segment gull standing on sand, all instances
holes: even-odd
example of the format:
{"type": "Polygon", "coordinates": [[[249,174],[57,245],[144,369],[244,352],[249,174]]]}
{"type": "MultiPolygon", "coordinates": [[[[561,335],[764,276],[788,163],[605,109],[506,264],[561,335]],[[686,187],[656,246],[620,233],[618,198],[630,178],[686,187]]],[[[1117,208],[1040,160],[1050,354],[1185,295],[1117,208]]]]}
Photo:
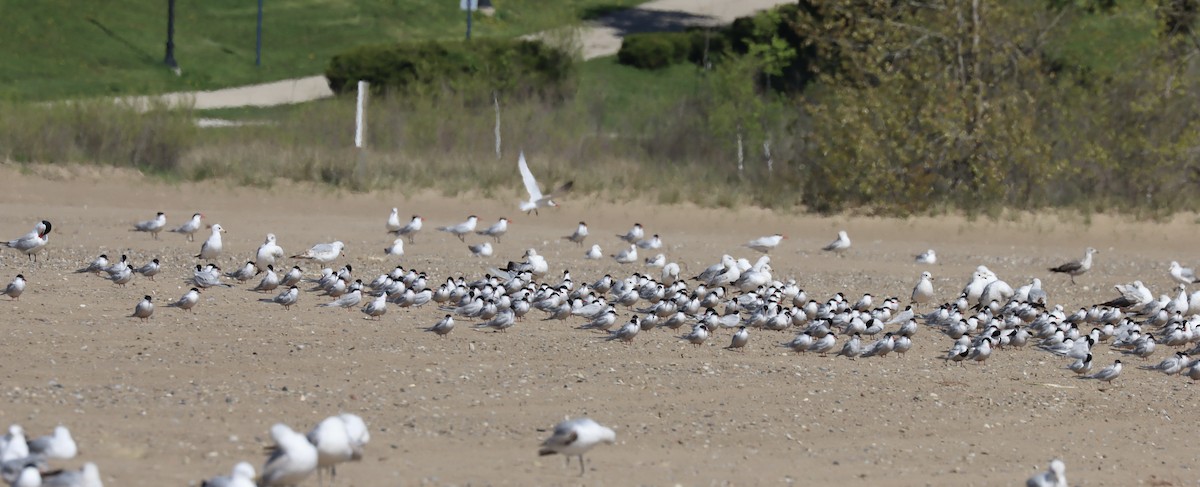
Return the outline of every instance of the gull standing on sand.
{"type": "Polygon", "coordinates": [[[154,309],[151,296],[147,295],[136,305],[131,317],[135,317],[145,321],[149,319],[153,313],[154,309]]]}
{"type": "Polygon", "coordinates": [[[190,220],[179,227],[169,230],[174,233],[180,233],[186,235],[189,242],[194,240],[194,233],[198,231],[201,227],[203,216],[201,213],[195,213],[190,220]]]}
{"type": "Polygon", "coordinates": [[[850,248],[851,242],[846,231],[840,230],[838,233],[837,238],[821,249],[825,251],[830,251],[840,255],[850,248]]]}
{"type": "Polygon", "coordinates": [[[222,226],[218,223],[211,226],[211,236],[203,243],[200,251],[195,257],[204,260],[213,260],[220,256],[223,249],[223,245],[221,235],[224,231],[222,226]]]}
{"type": "Polygon", "coordinates": [[[552,193],[543,195],[541,191],[538,183],[532,174],[529,168],[522,150],[519,156],[518,167],[526,190],[529,195],[529,199],[520,203],[519,207],[522,212],[537,214],[538,208],[549,207],[558,207],[557,203],[553,201],[552,196],[564,193],[570,190],[573,186],[573,182],[569,181],[553,191],[552,193]]]}
{"type": "Polygon", "coordinates": [[[568,467],[571,456],[578,456],[582,475],[586,473],[585,461],[583,455],[596,446],[602,443],[615,444],[615,432],[611,429],[601,425],[589,418],[583,417],[564,421],[556,425],[551,436],[542,443],[538,453],[543,456],[559,453],[565,455],[568,467]]]}
{"type": "Polygon", "coordinates": [[[276,444],[272,447],[272,454],[265,463],[258,485],[260,487],[280,487],[297,486],[310,476],[318,468],[318,450],[306,437],[294,431],[285,424],[277,423],[271,429],[271,435],[276,444]]]}
{"type": "Polygon", "coordinates": [[[267,298],[259,299],[260,302],[264,302],[280,304],[287,310],[298,302],[299,290],[297,286],[291,285],[289,289],[282,292],[273,298],[267,298]]]}
{"type": "Polygon", "coordinates": [[[158,240],[158,234],[166,227],[166,220],[165,213],[159,211],[154,219],[139,222],[135,224],[132,231],[145,232],[151,233],[154,239],[158,240]]]}
{"type": "Polygon", "coordinates": [[[48,473],[43,476],[41,487],[103,487],[101,476],[98,468],[94,463],[88,462],[79,470],[60,470],[48,473]]]}
{"type": "Polygon", "coordinates": [[[28,446],[30,455],[38,455],[52,459],[71,459],[75,457],[78,451],[77,445],[67,427],[61,425],[56,427],[52,435],[42,436],[28,442],[28,446]]]}
{"type": "Polygon", "coordinates": [[[13,300],[18,300],[25,289],[26,285],[26,281],[23,274],[18,274],[6,287],[1,294],[9,297],[13,300]]]}
{"type": "Polygon", "coordinates": [[[48,234],[51,232],[52,226],[50,222],[46,220],[42,220],[35,226],[34,230],[19,238],[5,242],[4,245],[24,253],[31,261],[36,261],[36,254],[48,244],[48,234]]]}
{"type": "Polygon", "coordinates": [[[201,483],[201,487],[256,487],[255,480],[255,470],[253,466],[246,462],[241,462],[234,466],[229,476],[219,476],[206,480],[201,483]]]}
{"type": "Polygon", "coordinates": [[[470,215],[466,221],[455,225],[439,227],[437,230],[453,234],[462,241],[465,242],[464,236],[475,230],[478,221],[478,217],[474,215],[470,215]]]}
{"type": "Polygon", "coordinates": [[[1065,475],[1065,465],[1060,459],[1055,459],[1050,462],[1049,470],[1037,474],[1029,478],[1026,483],[1026,487],[1070,487],[1065,475]]]}
{"type": "Polygon", "coordinates": [[[1099,253],[1096,249],[1088,247],[1085,251],[1084,257],[1080,260],[1072,261],[1050,269],[1048,271],[1059,273],[1065,273],[1070,276],[1072,284],[1075,284],[1074,277],[1081,275],[1089,271],[1093,263],[1093,254],[1099,253]]]}
{"type": "Polygon", "coordinates": [[[919,264],[933,265],[937,263],[937,258],[936,253],[933,249],[929,249],[924,252],[915,256],[915,262],[919,264]]]}
{"type": "Polygon", "coordinates": [[[637,248],[636,244],[631,244],[629,248],[611,256],[619,263],[624,264],[635,262],[638,258],[637,248]]]}
{"type": "Polygon", "coordinates": [[[191,311],[199,301],[200,296],[200,292],[198,288],[192,288],[187,292],[178,300],[167,305],[169,307],[179,308],[184,310],[191,311]]]}
{"type": "Polygon", "coordinates": [[[1173,279],[1181,284],[1188,285],[1200,282],[1197,278],[1194,269],[1182,267],[1177,261],[1171,261],[1169,273],[1172,278],[1173,279]]]}
{"type": "Polygon", "coordinates": [[[341,241],[335,241],[330,243],[321,243],[315,245],[301,254],[292,256],[292,258],[307,259],[315,260],[323,264],[328,264],[343,256],[345,244],[341,241]]]}
{"type": "Polygon", "coordinates": [[[746,243],[744,246],[763,253],[768,253],[779,245],[787,237],[781,234],[775,234],[775,235],[760,237],[746,243]]]}
{"type": "Polygon", "coordinates": [[[268,233],[264,241],[257,250],[256,254],[255,265],[260,272],[275,264],[277,260],[283,258],[285,254],[284,250],[276,243],[277,241],[275,234],[268,233]]]}
{"type": "Polygon", "coordinates": [[[419,232],[423,225],[423,218],[417,215],[413,215],[409,223],[400,229],[390,232],[391,233],[399,237],[407,236],[410,244],[414,243],[415,234],[419,232]]]}
{"type": "Polygon", "coordinates": [[[472,245],[468,244],[468,248],[474,256],[479,257],[489,257],[493,255],[493,248],[490,242],[482,242],[484,243],[472,245]]]}
{"type": "Polygon", "coordinates": [[[508,218],[501,217],[498,221],[484,230],[475,232],[479,235],[492,237],[496,243],[500,243],[500,237],[506,233],[508,228],[508,218]]]}
{"type": "Polygon", "coordinates": [[[934,293],[933,285],[931,280],[932,276],[930,272],[927,271],[922,273],[918,282],[915,286],[912,293],[911,302],[918,304],[924,304],[932,300],[934,293]]]}
{"type": "Polygon", "coordinates": [[[404,255],[404,238],[396,238],[390,246],[385,248],[385,255],[396,257],[400,257],[404,255]]]}
{"type": "Polygon", "coordinates": [[[562,238],[577,244],[581,246],[583,242],[589,234],[587,225],[584,221],[580,221],[577,228],[573,234],[562,238]]]}
{"type": "Polygon", "coordinates": [[[393,207],[386,222],[386,232],[393,233],[399,232],[404,227],[400,221],[398,208],[393,207]]]}
{"type": "Polygon", "coordinates": [[[319,479],[321,470],[329,469],[331,478],[330,483],[332,484],[336,478],[336,464],[347,462],[354,458],[354,450],[351,444],[350,438],[345,421],[339,416],[330,416],[322,421],[308,433],[307,438],[310,443],[316,447],[318,457],[317,468],[319,479]]]}

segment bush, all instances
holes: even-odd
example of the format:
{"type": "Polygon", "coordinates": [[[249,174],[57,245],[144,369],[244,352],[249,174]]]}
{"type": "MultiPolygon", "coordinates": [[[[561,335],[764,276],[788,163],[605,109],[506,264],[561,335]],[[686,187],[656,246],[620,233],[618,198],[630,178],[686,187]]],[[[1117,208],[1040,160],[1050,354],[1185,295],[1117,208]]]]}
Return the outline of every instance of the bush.
{"type": "Polygon", "coordinates": [[[571,55],[535,40],[482,38],[469,41],[430,41],[361,46],[333,57],[325,74],[332,90],[337,93],[353,91],[358,80],[370,81],[373,91],[404,95],[436,96],[443,92],[490,99],[493,91],[520,98],[539,97],[546,99],[564,99],[574,92],[575,68],[571,55]]]}
{"type": "Polygon", "coordinates": [[[621,47],[617,54],[618,63],[641,69],[661,69],[673,64],[682,62],[688,58],[692,50],[692,34],[687,32],[670,32],[666,33],[653,33],[631,34],[624,39],[621,47]]]}

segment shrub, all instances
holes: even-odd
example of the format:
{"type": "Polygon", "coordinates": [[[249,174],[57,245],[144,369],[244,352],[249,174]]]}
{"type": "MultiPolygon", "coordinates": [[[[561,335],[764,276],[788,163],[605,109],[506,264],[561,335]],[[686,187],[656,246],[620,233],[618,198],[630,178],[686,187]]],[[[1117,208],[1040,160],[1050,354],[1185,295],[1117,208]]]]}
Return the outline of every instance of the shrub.
{"type": "Polygon", "coordinates": [[[332,90],[338,93],[353,91],[358,80],[370,81],[373,91],[404,95],[437,96],[440,92],[491,99],[492,91],[511,96],[562,99],[574,92],[575,68],[571,55],[535,40],[481,38],[470,41],[430,41],[361,46],[333,57],[325,74],[332,90]]]}
{"type": "Polygon", "coordinates": [[[660,69],[683,61],[687,59],[692,50],[692,34],[687,32],[668,32],[666,33],[653,33],[631,34],[624,39],[617,55],[618,63],[641,69],[660,69]]]}

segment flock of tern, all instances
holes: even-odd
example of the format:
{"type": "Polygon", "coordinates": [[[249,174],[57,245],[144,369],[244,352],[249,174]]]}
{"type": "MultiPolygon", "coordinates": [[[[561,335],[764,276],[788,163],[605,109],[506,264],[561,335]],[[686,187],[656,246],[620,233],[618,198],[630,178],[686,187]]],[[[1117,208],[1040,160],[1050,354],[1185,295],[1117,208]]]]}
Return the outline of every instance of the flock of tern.
{"type": "MultiPolygon", "coordinates": [[[[1123,374],[1121,360],[1093,372],[1093,349],[1102,345],[1145,361],[1161,346],[1177,350],[1157,365],[1141,368],[1200,380],[1200,347],[1182,350],[1200,341],[1200,292],[1188,296],[1185,286],[1198,282],[1195,272],[1173,262],[1169,273],[1179,284],[1178,295],[1157,297],[1140,281],[1118,285],[1115,299],[1071,312],[1052,302],[1038,278],[1015,288],[985,266],[979,266],[955,298],[937,305],[932,272],[923,270],[907,300],[896,297],[809,296],[794,280],[776,278],[769,257],[787,237],[779,233],[750,240],[743,247],[763,254],[753,263],[727,254],[695,276],[680,276],[679,264],[666,260],[662,237],[647,234],[640,222],[616,237],[629,246],[609,256],[621,265],[639,262],[639,250],[656,252],[643,263],[661,270],[658,277],[636,271],[577,284],[567,269],[551,279],[548,260],[530,247],[522,260],[495,267],[475,280],[449,275],[439,282],[422,271],[398,266],[371,279],[359,278],[351,264],[330,265],[345,257],[346,245],[340,241],[318,244],[290,258],[325,264],[319,276],[307,276],[298,264],[286,271],[281,265],[286,254],[271,233],[245,265],[224,274],[214,261],[223,256],[222,225],[214,223],[195,257],[201,261],[186,279],[194,286],[166,306],[192,313],[207,290],[257,281],[250,291],[275,294],[259,300],[289,309],[299,304],[304,283],[325,299],[317,306],[361,311],[368,319],[381,319],[390,307],[436,306],[446,314],[426,329],[442,337],[453,332],[456,321],[470,321],[477,330],[510,331],[532,310],[539,310],[545,320],[579,320],[578,329],[629,345],[654,329],[680,330],[678,339],[699,347],[730,329],[728,350],[746,350],[755,334],[794,332],[793,338],[774,342],[797,352],[858,359],[905,354],[922,328],[949,341],[943,359],[950,364],[983,363],[1009,349],[1032,346],[1062,358],[1064,373],[1111,384],[1123,374]]],[[[348,460],[359,458],[369,435],[360,417],[344,415],[330,417],[304,436],[279,423],[270,430],[277,445],[256,481],[259,486],[296,485],[312,473],[348,460]],[[326,453],[324,447],[336,443],[337,453],[326,453]]],[[[598,444],[615,442],[615,432],[585,417],[560,423],[538,453],[579,457],[582,474],[584,453],[598,444]]],[[[100,275],[122,287],[139,274],[150,280],[163,271],[157,258],[138,268],[123,255],[118,261],[102,255],[80,268],[79,273],[100,275]]],[[[473,215],[461,223],[436,227],[464,242],[472,232],[493,241],[468,246],[473,255],[489,258],[509,228],[506,217],[477,232],[478,217],[473,215]]],[[[425,219],[415,215],[405,224],[394,207],[384,227],[396,240],[384,249],[384,255],[400,257],[422,230],[425,219]]],[[[34,259],[49,241],[52,223],[42,220],[27,235],[2,243],[34,259]]],[[[550,194],[542,194],[522,154],[518,166],[530,198],[518,206],[525,213],[557,205],[550,194]]],[[[31,460],[4,471],[11,485],[99,485],[54,483],[51,477],[25,481],[27,471],[43,472],[44,461],[31,460]]],[[[1087,248],[1082,258],[1048,270],[1069,275],[1071,282],[1093,268],[1095,249],[1087,248]]],[[[239,463],[230,476],[206,482],[213,486],[253,486],[254,467],[239,463]]],[[[157,236],[168,224],[161,211],[154,218],[134,224],[132,230],[157,236]]],[[[137,302],[130,317],[149,321],[157,310],[152,296],[146,295],[137,302]]],[[[186,224],[169,230],[189,238],[205,228],[203,213],[196,212],[186,224]]],[[[1041,478],[1036,485],[1065,485],[1062,462],[1056,460],[1041,478]]],[[[822,250],[841,257],[853,246],[845,230],[822,250]]],[[[20,273],[3,291],[14,301],[32,284],[20,273]]],[[[590,234],[585,221],[562,239],[583,247],[590,234]]],[[[936,265],[938,257],[932,248],[912,258],[919,265],[936,265]]],[[[598,244],[585,253],[587,259],[603,258],[598,244]]],[[[572,188],[569,182],[554,191],[558,195],[572,188]]]]}

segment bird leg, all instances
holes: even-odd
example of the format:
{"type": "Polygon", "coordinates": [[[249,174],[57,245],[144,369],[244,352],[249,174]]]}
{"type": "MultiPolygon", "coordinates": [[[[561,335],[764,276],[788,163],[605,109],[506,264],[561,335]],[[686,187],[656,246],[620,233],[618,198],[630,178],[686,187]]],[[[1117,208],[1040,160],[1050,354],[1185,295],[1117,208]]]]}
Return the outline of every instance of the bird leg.
{"type": "Polygon", "coordinates": [[[582,454],[580,454],[579,457],[581,469],[580,477],[581,475],[581,477],[585,475],[585,462],[584,458],[582,454]]]}

